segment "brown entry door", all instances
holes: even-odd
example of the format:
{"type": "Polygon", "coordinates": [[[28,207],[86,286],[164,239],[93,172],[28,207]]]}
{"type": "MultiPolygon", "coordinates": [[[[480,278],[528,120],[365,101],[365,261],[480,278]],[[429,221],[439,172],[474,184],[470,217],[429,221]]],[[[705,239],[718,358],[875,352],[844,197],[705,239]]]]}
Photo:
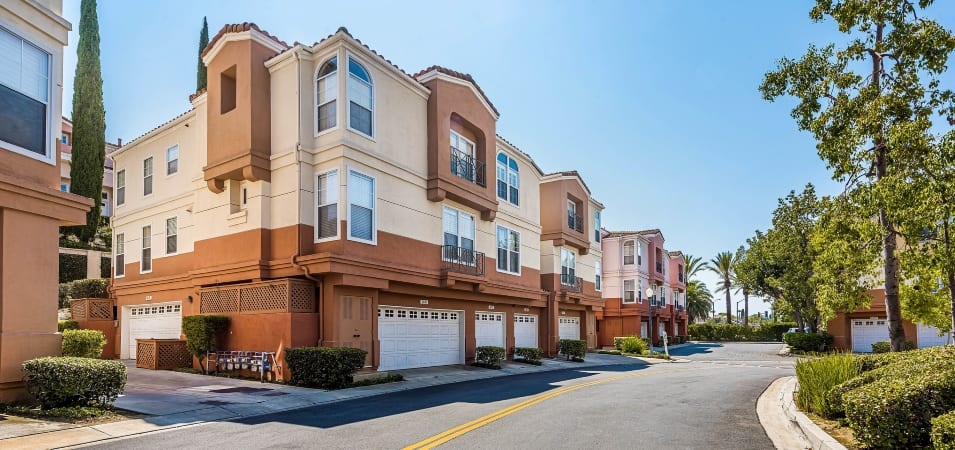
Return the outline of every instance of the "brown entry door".
{"type": "Polygon", "coordinates": [[[372,297],[342,296],[340,302],[340,314],[339,341],[343,347],[359,348],[367,352],[365,363],[369,367],[372,363],[372,297]]]}

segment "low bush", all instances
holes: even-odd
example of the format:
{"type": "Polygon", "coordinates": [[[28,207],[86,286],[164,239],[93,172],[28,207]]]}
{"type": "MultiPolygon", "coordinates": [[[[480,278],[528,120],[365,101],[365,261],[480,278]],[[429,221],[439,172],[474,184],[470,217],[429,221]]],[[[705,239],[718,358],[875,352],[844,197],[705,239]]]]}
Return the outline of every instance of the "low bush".
{"type": "Polygon", "coordinates": [[[514,351],[514,356],[519,359],[525,362],[537,365],[540,365],[543,354],[543,352],[540,348],[532,347],[517,347],[514,351]]]}
{"type": "Polygon", "coordinates": [[[77,280],[70,283],[70,297],[74,299],[89,298],[108,298],[108,291],[109,279],[103,278],[98,278],[96,279],[87,279],[77,280]]]}
{"type": "Polygon", "coordinates": [[[785,342],[794,349],[805,352],[815,352],[824,351],[832,345],[833,339],[832,335],[822,332],[821,334],[813,333],[789,333],[785,335],[785,342]]]}
{"type": "Polygon", "coordinates": [[[840,417],[844,416],[843,396],[845,393],[886,376],[903,376],[899,373],[901,366],[895,366],[899,362],[906,364],[913,362],[917,364],[923,364],[927,354],[920,352],[895,352],[881,354],[859,355],[855,357],[859,364],[860,375],[834,387],[826,394],[830,418],[840,417]]]}
{"type": "Polygon", "coordinates": [[[631,336],[622,339],[620,346],[620,350],[625,353],[638,354],[642,354],[648,350],[647,344],[641,339],[635,336],[631,336]]]}
{"type": "Polygon", "coordinates": [[[688,328],[688,337],[693,339],[711,341],[780,341],[783,334],[791,328],[797,326],[793,323],[786,323],[764,324],[757,327],[752,327],[739,324],[713,324],[705,323],[703,324],[691,324],[688,328]]]}
{"type": "Polygon", "coordinates": [[[341,347],[299,347],[286,349],[285,354],[285,360],[291,373],[290,384],[294,385],[327,389],[337,389],[349,387],[353,384],[353,374],[364,366],[367,352],[360,349],[341,347]]]}
{"type": "Polygon", "coordinates": [[[102,257],[100,263],[100,276],[103,278],[108,278],[112,275],[111,264],[111,258],[107,257],[102,257]]]}
{"type": "Polygon", "coordinates": [[[58,331],[62,333],[67,330],[76,330],[81,328],[78,322],[71,320],[59,320],[58,323],[58,331]]]}
{"type": "Polygon", "coordinates": [[[497,369],[501,369],[500,362],[506,357],[506,352],[503,347],[491,346],[480,346],[476,348],[475,366],[476,365],[489,368],[497,369]]]}
{"type": "Polygon", "coordinates": [[[103,331],[95,330],[70,329],[63,331],[62,342],[62,355],[70,357],[95,358],[99,358],[106,343],[106,339],[103,331]]]}
{"type": "Polygon", "coordinates": [[[932,419],[931,442],[935,450],[955,450],[955,411],[953,411],[939,416],[932,419]]]}
{"type": "Polygon", "coordinates": [[[228,328],[230,321],[229,317],[218,315],[195,315],[182,317],[182,330],[187,342],[187,350],[200,361],[200,366],[208,353],[216,352],[219,348],[218,344],[222,333],[228,328]]]}
{"type": "Polygon", "coordinates": [[[600,354],[623,355],[621,354],[623,353],[619,350],[598,350],[597,353],[600,354]]]}
{"type": "Polygon", "coordinates": [[[368,378],[360,380],[353,381],[350,387],[357,387],[374,385],[395,382],[404,381],[403,375],[396,373],[393,373],[382,376],[373,378],[368,378]]]}
{"type": "Polygon", "coordinates": [[[58,308],[70,308],[70,283],[58,283],[58,308]]]}
{"type": "MultiPolygon", "coordinates": [[[[881,341],[871,344],[872,349],[872,353],[889,353],[891,350],[891,346],[889,341],[881,341]]],[[[903,345],[903,351],[915,350],[916,348],[914,343],[910,341],[906,341],[903,345]]]]}
{"type": "Polygon", "coordinates": [[[827,418],[834,418],[838,413],[838,409],[833,409],[830,405],[830,398],[828,394],[833,388],[855,377],[859,374],[861,363],[850,353],[846,353],[827,356],[820,358],[797,360],[795,369],[799,387],[795,400],[799,408],[804,411],[808,411],[827,418]]]}
{"type": "Polygon", "coordinates": [[[765,341],[772,341],[779,342],[783,340],[783,334],[790,330],[788,329],[797,327],[796,323],[786,322],[782,323],[764,323],[756,327],[754,334],[754,340],[765,341]]]}
{"type": "Polygon", "coordinates": [[[564,339],[559,339],[559,353],[565,355],[566,359],[577,361],[583,361],[586,351],[586,340],[564,339]]]}
{"type": "Polygon", "coordinates": [[[25,379],[27,390],[39,403],[42,409],[71,406],[109,406],[125,388],[127,377],[126,368],[122,361],[72,357],[44,357],[23,362],[23,369],[26,374],[25,379]]]}

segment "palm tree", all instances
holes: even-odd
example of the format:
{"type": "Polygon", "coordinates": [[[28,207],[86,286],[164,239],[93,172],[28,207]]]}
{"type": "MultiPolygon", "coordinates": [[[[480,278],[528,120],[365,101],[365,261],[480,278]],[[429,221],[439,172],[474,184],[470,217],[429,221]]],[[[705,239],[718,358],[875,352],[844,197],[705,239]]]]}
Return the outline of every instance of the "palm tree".
{"type": "Polygon", "coordinates": [[[707,263],[702,261],[702,257],[695,257],[689,254],[684,254],[685,264],[685,275],[687,279],[687,282],[694,278],[696,274],[705,269],[709,267],[707,263]]]}
{"type": "Polygon", "coordinates": [[[713,296],[704,282],[697,280],[690,280],[687,285],[686,294],[686,305],[688,318],[691,323],[696,323],[704,321],[709,317],[713,302],[713,296]]]}
{"type": "Polygon", "coordinates": [[[733,285],[733,268],[735,261],[735,257],[733,253],[728,251],[724,251],[717,254],[714,258],[710,260],[708,268],[711,272],[715,273],[721,280],[721,285],[715,290],[718,292],[725,292],[727,320],[727,323],[732,323],[731,289],[733,285]]]}

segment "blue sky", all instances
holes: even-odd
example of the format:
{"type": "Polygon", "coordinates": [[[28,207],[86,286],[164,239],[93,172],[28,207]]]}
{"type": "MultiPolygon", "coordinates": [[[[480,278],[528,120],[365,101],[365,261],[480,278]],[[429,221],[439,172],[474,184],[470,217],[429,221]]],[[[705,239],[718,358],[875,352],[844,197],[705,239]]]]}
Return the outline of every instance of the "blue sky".
{"type": "MultiPolygon", "coordinates": [[[[735,250],[754,230],[767,228],[778,198],[812,181],[822,195],[838,192],[809,135],[799,132],[789,114],[791,101],[763,102],[757,88],[764,75],[781,56],[800,57],[811,43],[826,43],[841,39],[832,23],[814,24],[808,18],[811,1],[608,1],[592,2],[491,0],[475,3],[477,10],[444,1],[331,2],[327,1],[141,1],[105,0],[98,4],[108,141],[130,140],[189,108],[188,97],[194,91],[198,35],[203,15],[208,17],[211,36],[224,24],[251,21],[285,41],[313,43],[345,25],[353,35],[411,74],[434,63],[472,74],[501,113],[497,132],[531,155],[545,171],[578,169],[598,200],[605,204],[604,225],[611,229],[662,229],[669,249],[710,258],[721,250],[735,250]]],[[[80,0],[64,0],[64,16],[75,25],[65,57],[64,114],[70,116],[80,0]]],[[[955,10],[935,5],[930,15],[952,29],[955,10]]],[[[717,279],[708,273],[702,277],[712,289],[717,279]]],[[[759,300],[751,302],[751,310],[765,309],[759,300]]],[[[717,311],[725,310],[725,303],[717,297],[717,311]]]]}

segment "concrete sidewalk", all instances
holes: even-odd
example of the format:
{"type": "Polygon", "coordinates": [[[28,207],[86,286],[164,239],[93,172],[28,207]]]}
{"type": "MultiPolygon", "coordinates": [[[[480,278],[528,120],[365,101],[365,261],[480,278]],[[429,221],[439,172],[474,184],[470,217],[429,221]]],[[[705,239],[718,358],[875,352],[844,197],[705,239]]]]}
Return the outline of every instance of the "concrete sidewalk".
{"type": "Polygon", "coordinates": [[[648,364],[669,363],[667,361],[588,353],[585,362],[572,362],[559,359],[548,359],[540,366],[505,361],[501,370],[492,370],[468,366],[446,366],[396,371],[404,376],[405,381],[331,391],[303,388],[276,384],[167,371],[155,371],[129,367],[125,393],[114,403],[117,408],[147,415],[151,417],[89,426],[83,426],[17,419],[17,429],[7,427],[5,420],[0,422],[0,449],[19,449],[60,448],[206,422],[249,417],[401,391],[459,382],[565,369],[584,369],[595,366],[629,364],[640,362],[648,364]]]}

